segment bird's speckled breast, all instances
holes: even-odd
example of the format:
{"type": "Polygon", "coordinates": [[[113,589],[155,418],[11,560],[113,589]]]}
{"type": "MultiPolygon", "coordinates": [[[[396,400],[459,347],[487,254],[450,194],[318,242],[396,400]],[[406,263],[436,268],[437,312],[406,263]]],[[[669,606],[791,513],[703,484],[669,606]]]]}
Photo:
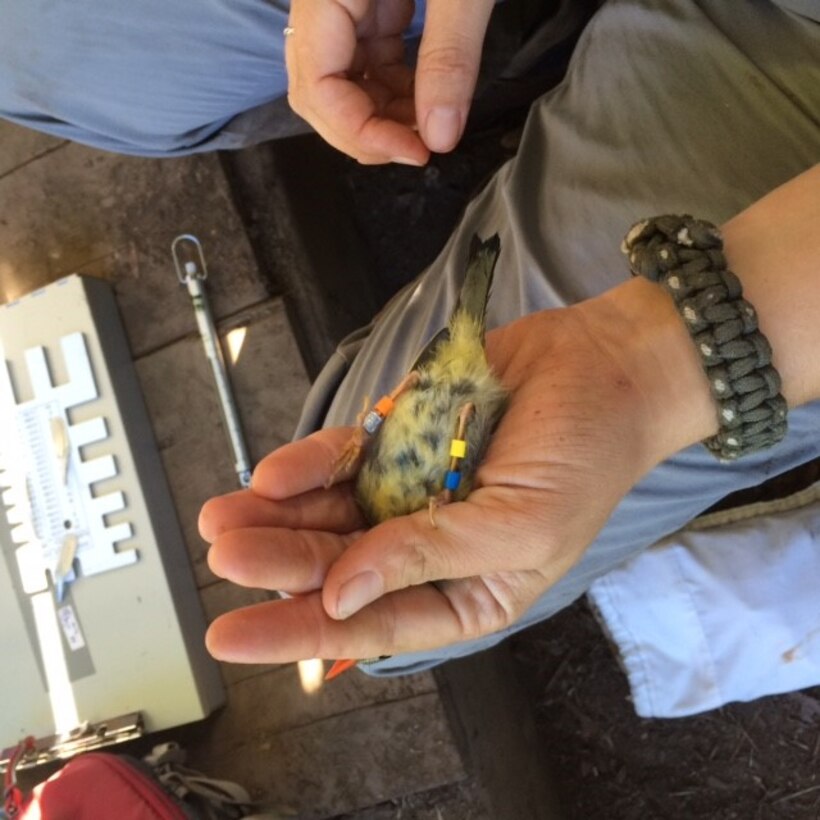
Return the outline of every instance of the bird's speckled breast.
{"type": "Polygon", "coordinates": [[[474,476],[504,403],[505,393],[487,365],[482,345],[476,340],[478,348],[465,357],[463,347],[449,355],[446,342],[430,364],[419,369],[420,379],[417,386],[398,397],[394,408],[370,444],[357,483],[357,495],[360,505],[372,524],[428,507],[429,499],[442,491],[444,478],[450,462],[450,444],[457,431],[459,413],[467,403],[476,405],[466,430],[467,454],[461,465],[462,481],[454,496],[457,501],[466,497],[472,487],[474,476]]]}

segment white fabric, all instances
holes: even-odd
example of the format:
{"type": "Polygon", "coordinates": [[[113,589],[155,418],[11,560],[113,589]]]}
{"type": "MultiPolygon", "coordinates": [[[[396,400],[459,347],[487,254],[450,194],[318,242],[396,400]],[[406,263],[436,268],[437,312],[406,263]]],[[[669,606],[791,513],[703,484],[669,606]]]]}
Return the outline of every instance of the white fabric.
{"type": "Polygon", "coordinates": [[[713,529],[681,532],[669,537],[595,581],[587,594],[618,650],[629,681],[636,712],[643,717],[680,717],[705,711],[733,701],[745,701],[820,684],[820,500],[799,509],[747,519],[713,529]]]}

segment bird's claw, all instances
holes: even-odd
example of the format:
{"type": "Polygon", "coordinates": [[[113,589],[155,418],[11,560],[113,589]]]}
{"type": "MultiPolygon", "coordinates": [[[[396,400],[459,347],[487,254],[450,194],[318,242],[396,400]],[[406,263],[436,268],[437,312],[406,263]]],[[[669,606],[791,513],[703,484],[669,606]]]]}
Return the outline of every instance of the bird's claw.
{"type": "Polygon", "coordinates": [[[452,492],[449,490],[442,490],[438,495],[429,497],[428,512],[430,523],[432,528],[437,529],[437,524],[435,518],[435,510],[439,507],[449,504],[452,500],[452,492]]]}
{"type": "Polygon", "coordinates": [[[324,486],[328,489],[340,480],[350,476],[354,472],[362,456],[366,439],[366,434],[362,427],[356,427],[343,448],[335,460],[333,466],[324,486]]]}

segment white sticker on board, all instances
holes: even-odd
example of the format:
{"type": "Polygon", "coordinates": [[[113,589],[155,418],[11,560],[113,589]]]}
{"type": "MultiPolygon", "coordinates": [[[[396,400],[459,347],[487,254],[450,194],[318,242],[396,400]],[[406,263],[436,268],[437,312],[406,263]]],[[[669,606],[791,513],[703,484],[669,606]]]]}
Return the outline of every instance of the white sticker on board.
{"type": "Polygon", "coordinates": [[[73,608],[69,603],[57,609],[58,618],[65,638],[71,650],[76,651],[85,647],[85,641],[80,626],[73,608]]]}

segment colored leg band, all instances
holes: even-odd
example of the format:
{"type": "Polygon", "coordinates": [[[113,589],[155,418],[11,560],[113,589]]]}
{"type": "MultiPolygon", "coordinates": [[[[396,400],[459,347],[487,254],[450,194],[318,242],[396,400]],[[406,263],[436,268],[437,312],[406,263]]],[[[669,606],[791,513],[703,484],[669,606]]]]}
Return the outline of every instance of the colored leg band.
{"type": "Polygon", "coordinates": [[[456,458],[463,459],[466,454],[466,441],[459,439],[453,439],[450,448],[450,456],[456,458]]]}
{"type": "Polygon", "coordinates": [[[374,434],[381,425],[384,419],[381,415],[374,410],[371,410],[365,417],[362,423],[362,426],[366,433],[370,435],[374,434]]]}
{"type": "Polygon", "coordinates": [[[383,418],[387,416],[392,410],[394,406],[394,400],[389,396],[385,395],[374,406],[373,410],[383,418]]]}
{"type": "Polygon", "coordinates": [[[445,475],[444,486],[445,490],[455,491],[459,486],[461,478],[461,473],[458,471],[448,470],[445,475]]]}
{"type": "Polygon", "coordinates": [[[386,395],[381,398],[368,413],[362,422],[362,426],[366,433],[370,435],[374,434],[381,425],[385,418],[393,409],[394,405],[394,401],[391,397],[386,395]]]}

